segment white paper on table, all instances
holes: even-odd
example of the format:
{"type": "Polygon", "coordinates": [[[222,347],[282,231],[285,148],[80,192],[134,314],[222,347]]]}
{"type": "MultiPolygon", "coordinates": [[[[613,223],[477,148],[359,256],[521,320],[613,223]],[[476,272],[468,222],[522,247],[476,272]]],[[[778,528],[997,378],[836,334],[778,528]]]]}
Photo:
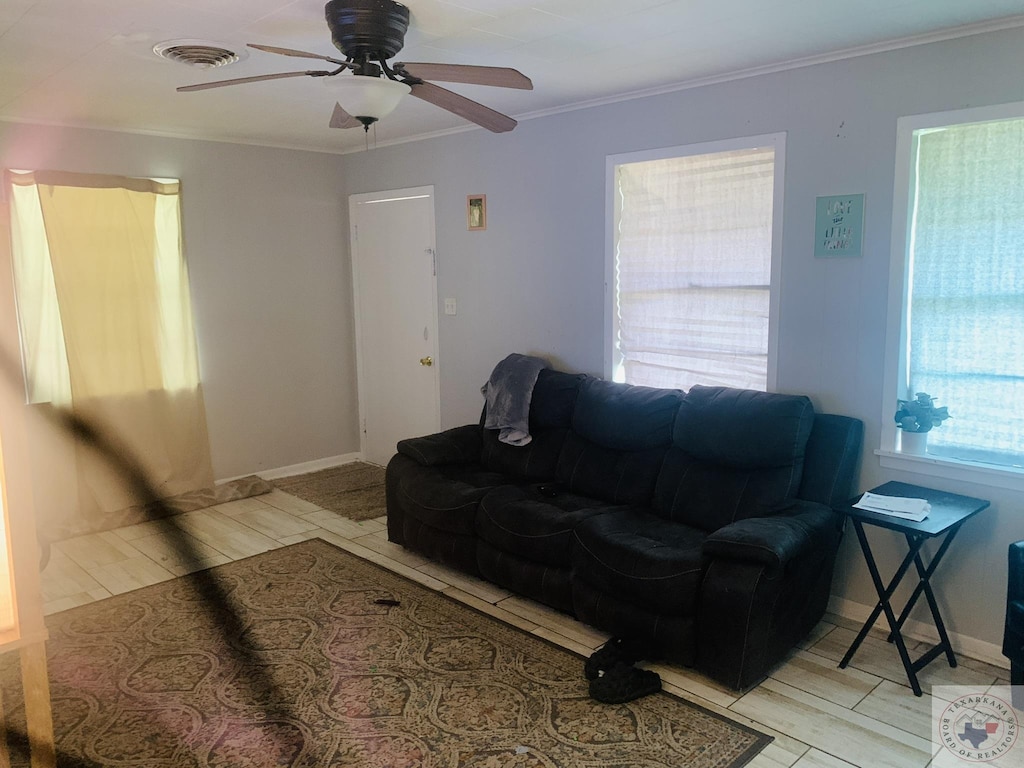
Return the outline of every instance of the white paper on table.
{"type": "Polygon", "coordinates": [[[931,509],[930,505],[925,499],[888,496],[866,492],[858,502],[852,506],[856,508],[877,513],[893,516],[918,522],[926,518],[931,509]]]}

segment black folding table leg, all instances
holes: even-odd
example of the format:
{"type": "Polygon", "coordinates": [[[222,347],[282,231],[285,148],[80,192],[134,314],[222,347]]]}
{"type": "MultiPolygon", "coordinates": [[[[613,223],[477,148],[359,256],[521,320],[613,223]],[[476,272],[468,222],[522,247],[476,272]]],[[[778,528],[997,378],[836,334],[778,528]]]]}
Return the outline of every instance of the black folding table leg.
{"type": "MultiPolygon", "coordinates": [[[[915,558],[915,563],[919,577],[919,581],[902,611],[897,622],[897,627],[901,629],[920,596],[926,590],[931,591],[930,584],[930,579],[949,547],[960,526],[960,524],[950,529],[926,569],[919,555],[915,558]]],[[[916,543],[918,550],[927,538],[905,533],[905,537],[909,548],[913,549],[916,543]]],[[[891,633],[887,639],[892,642],[893,638],[891,633]]],[[[934,600],[934,593],[931,598],[934,600]]]]}
{"type": "MultiPolygon", "coordinates": [[[[961,525],[955,525],[947,534],[926,569],[919,553],[915,558],[915,564],[919,577],[919,581],[897,621],[897,630],[901,629],[921,594],[925,595],[940,642],[923,657],[915,663],[915,669],[921,669],[941,652],[945,653],[948,662],[951,667],[957,667],[957,662],[930,583],[931,577],[948,549],[961,525]]],[[[910,534],[905,534],[909,546],[913,547],[915,542],[919,540],[923,541],[923,537],[914,537],[910,534]]],[[[894,641],[894,635],[891,631],[888,637],[889,642],[894,641]]]]}
{"type": "MultiPolygon", "coordinates": [[[[900,582],[914,559],[915,551],[908,552],[893,578],[888,588],[883,589],[879,573],[862,528],[857,531],[863,553],[876,590],[880,597],[857,637],[839,666],[844,669],[883,611],[883,600],[886,604],[891,598],[900,582]]],[[[856,531],[859,521],[853,521],[856,531]]]]}
{"type": "MultiPolygon", "coordinates": [[[[925,595],[939,638],[939,644],[935,647],[944,651],[950,667],[956,667],[957,663],[935,596],[930,584],[930,579],[939,561],[946,551],[950,542],[959,529],[959,525],[951,529],[940,548],[926,570],[919,557],[915,559],[917,569],[921,579],[922,590],[925,595]]],[[[931,655],[931,651],[915,663],[915,668],[920,669],[932,659],[924,660],[931,655]]]]}
{"type": "Polygon", "coordinates": [[[861,522],[854,518],[853,523],[872,580],[879,598],[878,602],[853,643],[839,664],[840,669],[846,667],[874,624],[880,612],[884,612],[890,627],[894,641],[915,695],[920,697],[922,693],[910,656],[898,627],[897,620],[890,603],[891,598],[912,563],[919,555],[923,540],[915,541],[888,586],[884,585],[861,522]]]}

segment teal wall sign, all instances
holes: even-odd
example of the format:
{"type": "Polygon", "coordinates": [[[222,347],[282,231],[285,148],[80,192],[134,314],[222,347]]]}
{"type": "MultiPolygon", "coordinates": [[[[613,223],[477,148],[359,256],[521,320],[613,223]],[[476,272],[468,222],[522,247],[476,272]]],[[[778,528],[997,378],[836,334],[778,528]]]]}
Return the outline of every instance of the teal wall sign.
{"type": "Polygon", "coordinates": [[[864,194],[817,197],[816,203],[814,256],[820,258],[843,257],[861,257],[864,216],[864,194]]]}

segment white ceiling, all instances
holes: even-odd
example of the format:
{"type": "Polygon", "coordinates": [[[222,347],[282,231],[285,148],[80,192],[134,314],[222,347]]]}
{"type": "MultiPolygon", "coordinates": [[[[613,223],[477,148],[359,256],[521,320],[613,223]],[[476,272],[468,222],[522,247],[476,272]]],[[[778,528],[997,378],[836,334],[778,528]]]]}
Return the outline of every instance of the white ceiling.
{"type": "MultiPolygon", "coordinates": [[[[445,86],[520,119],[577,105],[828,57],[1024,23],[1024,0],[460,0],[406,0],[412,19],[405,47],[395,60],[514,66],[534,80],[533,92],[450,84],[445,86]]],[[[296,78],[179,94],[174,87],[211,80],[319,68],[317,62],[252,51],[245,60],[225,68],[201,71],[155,57],[151,47],[170,38],[202,38],[240,48],[250,41],[337,56],[317,0],[0,0],[0,119],[122,130],[342,152],[365,146],[362,131],[328,128],[334,101],[328,79],[296,78]]],[[[381,144],[467,127],[462,119],[407,96],[394,113],[377,124],[376,141],[381,144]]]]}

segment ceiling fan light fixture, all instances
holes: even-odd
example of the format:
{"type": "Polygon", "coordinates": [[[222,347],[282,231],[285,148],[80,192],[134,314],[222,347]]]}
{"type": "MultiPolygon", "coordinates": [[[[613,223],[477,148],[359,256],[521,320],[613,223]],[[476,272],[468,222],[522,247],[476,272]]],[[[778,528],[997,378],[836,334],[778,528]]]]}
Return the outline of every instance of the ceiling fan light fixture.
{"type": "Polygon", "coordinates": [[[381,119],[394,111],[402,97],[410,92],[410,86],[404,83],[387,79],[365,76],[353,75],[326,79],[328,85],[336,90],[336,98],[345,111],[365,124],[381,119]]]}

